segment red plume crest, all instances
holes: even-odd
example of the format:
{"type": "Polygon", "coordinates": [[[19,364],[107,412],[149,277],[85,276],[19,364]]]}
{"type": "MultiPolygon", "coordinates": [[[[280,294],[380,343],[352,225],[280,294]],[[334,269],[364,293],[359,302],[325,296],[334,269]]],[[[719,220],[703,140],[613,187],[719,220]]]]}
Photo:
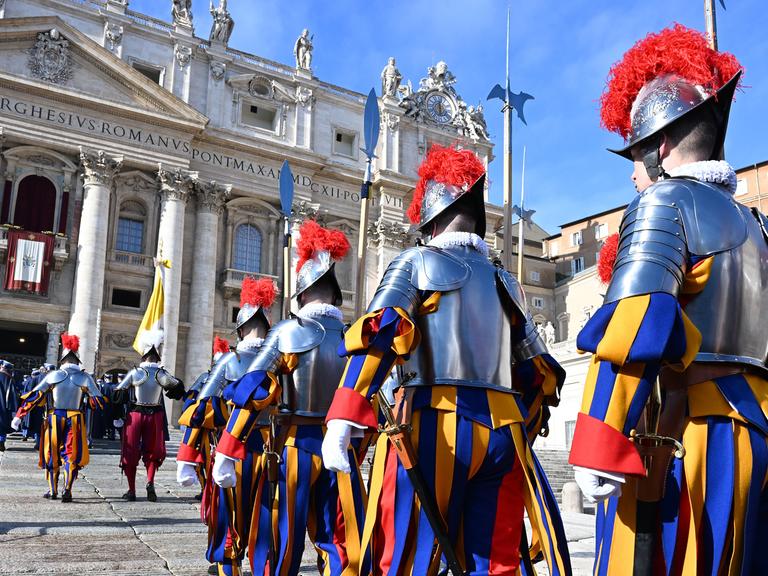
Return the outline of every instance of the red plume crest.
{"type": "Polygon", "coordinates": [[[601,125],[608,130],[619,134],[626,139],[631,131],[631,108],[641,88],[651,80],[665,74],[674,74],[712,94],[718,90],[742,68],[735,56],[729,53],[712,50],[704,34],[677,24],[656,34],[650,34],[638,42],[624,54],[622,60],[614,64],[610,70],[606,88],[601,98],[601,125]]]}
{"type": "Polygon", "coordinates": [[[597,265],[598,269],[598,276],[603,284],[609,284],[612,277],[614,264],[616,259],[619,240],[618,232],[607,237],[599,253],[597,265]]]}
{"type": "Polygon", "coordinates": [[[229,352],[230,348],[229,342],[225,339],[218,337],[220,336],[215,336],[213,346],[213,354],[221,353],[223,354],[229,352]]]}
{"type": "Polygon", "coordinates": [[[265,278],[257,279],[253,277],[246,277],[243,281],[241,288],[240,307],[247,305],[256,307],[260,306],[267,309],[271,307],[275,299],[276,293],[276,288],[274,283],[271,279],[265,278]]]}
{"type": "Polygon", "coordinates": [[[68,350],[72,352],[78,352],[80,343],[80,339],[77,335],[73,335],[66,332],[61,335],[61,339],[63,347],[68,350]]]}
{"type": "Polygon", "coordinates": [[[486,172],[486,168],[476,154],[470,150],[441,146],[434,143],[430,148],[425,159],[420,166],[418,170],[419,179],[411,202],[406,213],[412,223],[418,224],[420,220],[422,202],[427,182],[432,180],[456,186],[473,185],[486,172]]]}
{"type": "Polygon", "coordinates": [[[328,251],[333,260],[338,261],[344,258],[350,248],[350,244],[344,233],[339,230],[322,228],[315,220],[306,220],[301,226],[299,230],[300,237],[297,242],[297,248],[298,260],[296,269],[297,273],[305,263],[314,256],[316,252],[324,251],[328,251]]]}

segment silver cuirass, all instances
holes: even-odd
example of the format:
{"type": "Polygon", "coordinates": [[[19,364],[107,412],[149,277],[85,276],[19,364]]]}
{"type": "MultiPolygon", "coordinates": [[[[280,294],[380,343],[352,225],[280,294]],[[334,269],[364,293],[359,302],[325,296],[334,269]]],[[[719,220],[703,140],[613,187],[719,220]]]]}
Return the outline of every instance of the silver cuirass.
{"type": "MultiPolygon", "coordinates": [[[[739,205],[747,231],[747,238],[741,245],[713,255],[709,278],[702,292],[691,299],[684,311],[702,334],[702,343],[695,361],[708,362],[735,362],[752,366],[768,375],[768,244],[760,224],[748,208],[739,205]]],[[[718,233],[715,229],[708,233],[718,233]]]]}
{"type": "Polygon", "coordinates": [[[657,182],[637,197],[628,207],[622,220],[619,245],[612,279],[606,295],[606,303],[638,295],[661,292],[679,296],[690,266],[705,265],[710,267],[709,277],[702,292],[691,296],[685,307],[685,313],[702,334],[702,343],[695,361],[740,363],[768,373],[768,303],[768,228],[765,217],[737,203],[729,193],[720,186],[683,178],[671,178],[657,182]]]}
{"type": "Polygon", "coordinates": [[[391,263],[369,307],[369,311],[396,306],[404,309],[415,322],[422,340],[403,367],[403,371],[409,374],[408,386],[450,385],[489,388],[509,392],[514,390],[513,369],[516,363],[547,351],[527,313],[524,296],[517,281],[509,273],[493,265],[478,251],[469,247],[458,246],[445,249],[419,247],[407,250],[391,263]],[[428,297],[433,292],[441,292],[438,309],[430,314],[417,314],[419,299],[428,297]],[[525,337],[520,339],[521,330],[512,324],[512,314],[525,321],[525,337]]]}
{"type": "Polygon", "coordinates": [[[178,381],[163,368],[158,366],[150,366],[142,367],[134,367],[126,376],[117,389],[130,388],[131,403],[140,406],[162,406],[162,389],[171,387],[178,381]]]}
{"type": "Polygon", "coordinates": [[[238,380],[249,371],[249,367],[256,357],[260,349],[258,346],[240,351],[235,350],[224,354],[216,363],[212,369],[201,390],[198,399],[202,399],[222,396],[223,391],[229,384],[238,380]]]}
{"type": "Polygon", "coordinates": [[[50,394],[52,401],[52,408],[58,410],[81,410],[83,400],[85,395],[99,396],[101,395],[96,388],[95,383],[89,374],[84,371],[67,367],[63,369],[55,370],[46,376],[41,385],[51,387],[50,394]]]}
{"type": "MultiPolygon", "coordinates": [[[[337,350],[343,338],[344,326],[340,320],[327,316],[318,316],[310,319],[296,317],[285,320],[275,325],[270,331],[262,349],[250,369],[276,373],[280,370],[280,359],[283,354],[296,354],[297,364],[292,373],[281,375],[283,392],[280,408],[300,416],[321,418],[325,416],[329,407],[345,366],[345,360],[339,357],[337,350]]],[[[260,422],[265,421],[262,414],[260,422]]]]}
{"type": "Polygon", "coordinates": [[[298,364],[293,372],[283,376],[283,402],[290,411],[300,416],[313,417],[325,417],[330,406],[335,392],[338,387],[346,363],[345,358],[339,357],[338,348],[343,339],[344,325],[337,319],[326,316],[312,318],[323,327],[325,333],[321,342],[311,349],[298,354],[298,364]]]}

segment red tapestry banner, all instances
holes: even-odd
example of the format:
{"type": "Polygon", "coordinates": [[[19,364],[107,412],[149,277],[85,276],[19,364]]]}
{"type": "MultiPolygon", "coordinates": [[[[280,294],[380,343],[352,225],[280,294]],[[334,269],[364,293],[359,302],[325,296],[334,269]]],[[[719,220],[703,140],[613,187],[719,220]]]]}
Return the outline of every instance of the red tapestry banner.
{"type": "Polygon", "coordinates": [[[8,237],[6,271],[4,287],[6,291],[21,291],[33,293],[39,295],[47,295],[51,269],[53,262],[54,237],[50,235],[22,230],[8,230],[8,237]]]}

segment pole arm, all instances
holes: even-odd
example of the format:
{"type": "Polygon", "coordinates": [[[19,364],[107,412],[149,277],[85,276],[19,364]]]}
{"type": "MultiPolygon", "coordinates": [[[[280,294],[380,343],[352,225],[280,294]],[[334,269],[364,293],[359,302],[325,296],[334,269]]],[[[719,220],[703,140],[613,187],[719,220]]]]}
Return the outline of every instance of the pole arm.
{"type": "Polygon", "coordinates": [[[367,233],[369,213],[369,196],[372,183],[372,158],[368,157],[366,165],[366,170],[364,180],[361,186],[360,199],[360,214],[358,238],[356,287],[355,296],[355,317],[358,318],[362,315],[365,304],[365,288],[366,266],[367,238],[367,233]]]}

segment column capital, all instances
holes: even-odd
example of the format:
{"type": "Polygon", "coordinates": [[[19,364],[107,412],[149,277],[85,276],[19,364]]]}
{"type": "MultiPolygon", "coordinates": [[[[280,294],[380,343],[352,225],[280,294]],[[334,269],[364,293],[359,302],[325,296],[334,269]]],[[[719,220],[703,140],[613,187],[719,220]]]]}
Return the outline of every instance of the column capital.
{"type": "Polygon", "coordinates": [[[115,176],[120,171],[123,161],[123,156],[109,156],[102,150],[97,151],[80,148],[80,153],[81,166],[83,170],[84,182],[86,186],[91,185],[97,185],[110,186],[115,176]]]}
{"type": "Polygon", "coordinates": [[[404,248],[409,239],[409,234],[408,229],[404,224],[380,218],[368,226],[368,238],[371,242],[400,249],[404,248]]]}
{"type": "Polygon", "coordinates": [[[177,167],[166,167],[160,164],[157,175],[163,200],[178,200],[185,203],[193,189],[197,180],[197,173],[187,171],[177,167]]]}
{"type": "Polygon", "coordinates": [[[219,214],[222,212],[224,205],[231,195],[232,185],[223,185],[214,181],[207,182],[199,180],[195,182],[195,194],[197,201],[197,208],[198,212],[209,212],[219,214]]]}
{"type": "Polygon", "coordinates": [[[46,322],[46,327],[47,333],[52,334],[61,334],[65,329],[65,323],[50,322],[46,322]]]}

